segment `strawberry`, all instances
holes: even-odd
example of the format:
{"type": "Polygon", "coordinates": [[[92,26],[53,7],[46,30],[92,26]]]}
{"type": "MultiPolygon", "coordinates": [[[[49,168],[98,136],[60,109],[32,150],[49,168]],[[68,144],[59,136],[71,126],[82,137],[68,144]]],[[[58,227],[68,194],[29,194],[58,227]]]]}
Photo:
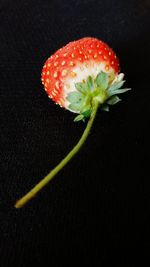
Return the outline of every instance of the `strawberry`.
{"type": "MultiPolygon", "coordinates": [[[[108,110],[108,105],[103,105],[106,100],[109,100],[108,104],[117,103],[120,99],[117,97],[113,97],[113,102],[108,98],[112,97],[111,86],[115,80],[115,90],[119,89],[124,83],[120,78],[123,79],[123,74],[118,78],[119,82],[117,80],[118,74],[120,70],[119,60],[113,50],[105,43],[95,38],[87,37],[70,43],[58,50],[51,56],[48,59],[44,65],[42,72],[42,76],[41,80],[48,95],[52,100],[61,106],[73,112],[81,114],[74,120],[79,120],[90,116],[92,108],[92,102],[94,98],[99,98],[99,101],[103,109],[108,110]]],[[[120,93],[125,92],[120,90],[116,93],[120,93]]]]}
{"type": "Polygon", "coordinates": [[[24,196],[16,202],[15,207],[20,208],[38,193],[73,157],[81,148],[88,136],[94,121],[98,108],[108,111],[109,109],[109,105],[113,105],[119,102],[120,98],[116,95],[131,90],[127,88],[121,90],[121,88],[125,81],[123,79],[125,74],[119,72],[120,70],[119,61],[112,49],[105,43],[95,38],[86,37],[68,44],[54,53],[46,62],[43,68],[41,77],[45,90],[50,98],[57,104],[73,112],[78,114],[74,121],[84,120],[85,118],[90,117],[83,134],[78,142],[68,154],[55,168],[24,196]]]}

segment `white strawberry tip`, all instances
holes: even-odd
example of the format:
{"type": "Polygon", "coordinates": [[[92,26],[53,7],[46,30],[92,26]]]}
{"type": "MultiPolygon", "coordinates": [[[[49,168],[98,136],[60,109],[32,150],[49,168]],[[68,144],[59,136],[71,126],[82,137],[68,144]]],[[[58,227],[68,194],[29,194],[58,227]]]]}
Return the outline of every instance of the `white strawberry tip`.
{"type": "Polygon", "coordinates": [[[87,80],[82,82],[75,83],[74,91],[70,92],[67,97],[67,106],[66,108],[75,113],[76,113],[80,114],[75,118],[75,121],[85,120],[85,118],[90,117],[92,110],[94,106],[95,102],[97,102],[102,110],[109,111],[109,105],[114,105],[118,103],[121,99],[117,95],[128,91],[131,88],[126,88],[122,89],[121,86],[122,87],[125,81],[123,80],[124,76],[124,74],[123,73],[117,74],[113,80],[110,79],[110,75],[108,73],[101,71],[101,72],[97,74],[96,78],[91,77],[93,76],[88,76],[87,80]]]}

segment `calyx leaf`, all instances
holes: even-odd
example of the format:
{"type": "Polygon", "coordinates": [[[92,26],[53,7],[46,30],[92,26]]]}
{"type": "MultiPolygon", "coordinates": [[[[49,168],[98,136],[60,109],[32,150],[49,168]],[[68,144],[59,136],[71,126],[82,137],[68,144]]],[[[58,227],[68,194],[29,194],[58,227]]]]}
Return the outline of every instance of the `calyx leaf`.
{"type": "Polygon", "coordinates": [[[109,112],[109,106],[107,104],[103,104],[105,105],[102,105],[101,110],[108,112],[109,112]]]}
{"type": "Polygon", "coordinates": [[[82,108],[82,103],[74,103],[76,104],[71,104],[69,105],[69,109],[77,113],[81,113],[80,112],[82,108]]]}
{"type": "Polygon", "coordinates": [[[90,117],[92,110],[90,109],[85,110],[83,113],[82,111],[82,115],[86,118],[90,117]]]}
{"type": "Polygon", "coordinates": [[[84,115],[80,114],[76,116],[74,120],[76,122],[77,122],[84,119],[84,115]]]}
{"type": "Polygon", "coordinates": [[[74,91],[70,93],[67,98],[68,101],[73,104],[76,103],[81,102],[83,99],[83,94],[79,92],[75,91],[74,91]]]}
{"type": "Polygon", "coordinates": [[[86,83],[75,83],[75,86],[78,91],[83,94],[86,94],[87,90],[87,88],[86,83]]]}
{"type": "Polygon", "coordinates": [[[93,90],[94,88],[94,82],[91,76],[88,76],[87,81],[87,86],[89,90],[93,90]]]}
{"type": "Polygon", "coordinates": [[[108,91],[114,91],[122,87],[125,82],[124,80],[122,81],[117,82],[111,83],[113,84],[109,87],[108,91]]]}
{"type": "Polygon", "coordinates": [[[132,89],[130,88],[126,88],[124,89],[118,89],[113,91],[109,91],[109,94],[110,96],[118,94],[124,93],[132,89]]]}
{"type": "Polygon", "coordinates": [[[108,74],[102,71],[102,72],[99,73],[96,78],[96,84],[98,88],[99,86],[102,90],[106,90],[108,86],[109,81],[108,74]]]}
{"type": "Polygon", "coordinates": [[[113,96],[107,100],[107,104],[112,105],[114,105],[121,101],[121,99],[117,96],[115,95],[113,96]]]}

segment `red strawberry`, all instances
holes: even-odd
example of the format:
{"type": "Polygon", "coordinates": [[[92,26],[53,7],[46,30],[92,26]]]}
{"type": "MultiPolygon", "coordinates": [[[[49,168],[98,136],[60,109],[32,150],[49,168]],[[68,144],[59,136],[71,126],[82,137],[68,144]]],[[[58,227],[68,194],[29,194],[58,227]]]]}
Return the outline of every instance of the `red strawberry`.
{"type": "Polygon", "coordinates": [[[88,37],[70,43],[57,51],[46,61],[42,71],[42,82],[48,94],[48,96],[61,106],[74,112],[79,114],[75,119],[75,121],[83,120],[86,117],[90,117],[84,132],[79,141],[63,160],[44,178],[29,192],[17,202],[16,201],[15,208],[20,208],[32,198],[61,170],[80,149],[88,136],[96,115],[99,106],[108,112],[109,105],[114,105],[120,100],[117,94],[123,93],[130,89],[120,89],[124,83],[123,79],[124,75],[122,73],[118,74],[120,69],[119,66],[119,62],[113,50],[106,44],[98,39],[88,37]]]}
{"type": "Polygon", "coordinates": [[[96,79],[97,74],[102,71],[108,74],[110,81],[113,80],[120,70],[119,65],[119,61],[113,51],[108,45],[101,41],[95,38],[88,37],[75,41],[71,42],[62,48],[56,51],[53,55],[49,57],[44,66],[42,72],[42,82],[47,93],[49,97],[61,106],[69,110],[69,102],[67,99],[69,93],[76,91],[75,84],[81,82],[86,81],[89,75],[96,79]]]}

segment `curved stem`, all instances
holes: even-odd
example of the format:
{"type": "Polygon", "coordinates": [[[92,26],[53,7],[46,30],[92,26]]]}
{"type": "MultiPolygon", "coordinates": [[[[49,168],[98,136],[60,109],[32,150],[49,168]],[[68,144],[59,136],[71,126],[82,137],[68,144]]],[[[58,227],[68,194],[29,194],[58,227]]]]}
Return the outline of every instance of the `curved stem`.
{"type": "Polygon", "coordinates": [[[88,136],[92,126],[98,109],[99,103],[95,103],[89,120],[85,129],[79,141],[63,160],[46,176],[36,185],[35,186],[35,187],[19,200],[16,202],[15,207],[16,208],[20,208],[24,205],[38,193],[49,181],[53,179],[56,174],[70,161],[80,149],[86,140],[88,136]]]}

